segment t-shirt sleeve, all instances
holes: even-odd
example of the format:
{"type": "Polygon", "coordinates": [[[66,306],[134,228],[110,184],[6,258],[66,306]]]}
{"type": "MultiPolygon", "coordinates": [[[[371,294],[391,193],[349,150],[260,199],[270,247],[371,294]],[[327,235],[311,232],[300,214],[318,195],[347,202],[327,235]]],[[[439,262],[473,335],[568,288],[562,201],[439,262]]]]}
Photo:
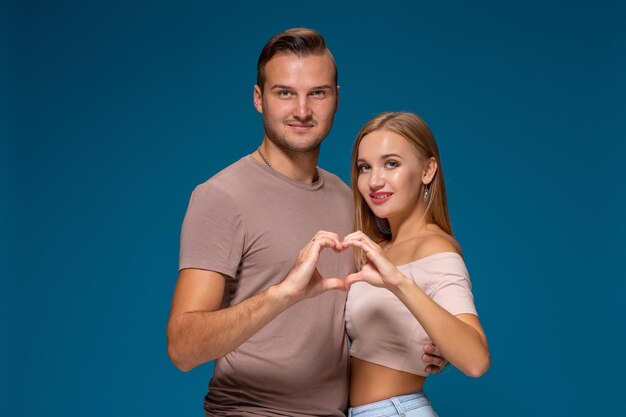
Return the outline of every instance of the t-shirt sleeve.
{"type": "Polygon", "coordinates": [[[183,223],[181,232],[180,243],[179,270],[187,268],[195,268],[218,272],[231,277],[235,277],[243,251],[245,234],[240,212],[234,199],[225,191],[209,183],[205,183],[200,185],[193,191],[183,223]]]}
{"type": "Polygon", "coordinates": [[[462,260],[440,260],[432,285],[432,289],[431,298],[441,306],[454,315],[467,313],[477,315],[468,272],[462,260]]]}

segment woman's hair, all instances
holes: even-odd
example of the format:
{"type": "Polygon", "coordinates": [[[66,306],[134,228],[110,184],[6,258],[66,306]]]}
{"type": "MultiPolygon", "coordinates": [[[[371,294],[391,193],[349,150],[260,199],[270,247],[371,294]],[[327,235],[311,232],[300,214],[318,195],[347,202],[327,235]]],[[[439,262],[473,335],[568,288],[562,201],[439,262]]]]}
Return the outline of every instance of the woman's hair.
{"type": "MultiPolygon", "coordinates": [[[[385,112],[374,117],[365,124],[358,134],[353,147],[351,183],[353,193],[354,209],[354,225],[356,230],[361,230],[372,239],[379,242],[392,239],[388,221],[375,216],[360,193],[358,187],[358,178],[359,174],[357,163],[359,146],[364,136],[375,131],[386,130],[399,134],[414,146],[420,158],[424,160],[434,157],[437,164],[437,169],[429,187],[429,195],[425,215],[426,222],[435,224],[451,236],[452,232],[449,218],[443,171],[439,151],[432,132],[422,118],[413,113],[405,112],[385,112]]],[[[424,194],[424,185],[421,181],[416,186],[420,187],[420,195],[424,194]]],[[[361,254],[355,252],[358,263],[361,259],[361,254]]]]}
{"type": "Polygon", "coordinates": [[[325,40],[321,34],[313,29],[303,28],[293,28],[284,31],[276,35],[269,40],[261,51],[258,61],[257,68],[257,84],[263,92],[265,80],[265,65],[276,55],[281,53],[292,54],[301,57],[316,54],[328,54],[330,57],[335,70],[335,84],[337,84],[337,67],[334,58],[327,47],[325,40]]]}

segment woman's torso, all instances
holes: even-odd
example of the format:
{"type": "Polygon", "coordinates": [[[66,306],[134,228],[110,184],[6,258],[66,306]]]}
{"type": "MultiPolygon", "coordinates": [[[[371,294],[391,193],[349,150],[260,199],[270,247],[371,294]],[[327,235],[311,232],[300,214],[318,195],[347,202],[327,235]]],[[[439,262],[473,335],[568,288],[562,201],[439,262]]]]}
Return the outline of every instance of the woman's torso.
{"type": "MultiPolygon", "coordinates": [[[[348,308],[354,313],[359,314],[358,297],[368,297],[360,300],[371,316],[367,318],[360,316],[362,328],[370,324],[375,327],[375,321],[379,319],[386,324],[378,329],[384,329],[376,337],[393,337],[395,332],[414,332],[414,334],[402,336],[412,338],[411,349],[406,355],[415,355],[420,358],[411,358],[413,363],[405,367],[398,362],[386,362],[386,358],[380,356],[373,362],[352,356],[351,363],[350,403],[353,407],[422,390],[427,375],[425,371],[426,364],[421,361],[423,345],[428,338],[423,329],[402,303],[390,292],[384,289],[371,287],[365,283],[358,283],[361,287],[348,295],[348,308]],[[382,310],[376,311],[374,305],[381,303],[392,308],[381,307],[382,310]],[[400,324],[395,318],[404,322],[400,324]]],[[[419,239],[398,244],[393,248],[382,246],[388,259],[407,276],[413,270],[441,258],[458,258],[462,264],[459,246],[453,238],[437,228],[429,234],[419,239]],[[428,242],[438,242],[433,245],[428,242]]],[[[388,347],[402,349],[398,344],[391,342],[388,347]]],[[[347,311],[348,329],[350,334],[350,326],[349,311],[347,311]]],[[[427,293],[420,283],[415,283],[427,293]]],[[[397,356],[398,352],[388,355],[397,356]]]]}

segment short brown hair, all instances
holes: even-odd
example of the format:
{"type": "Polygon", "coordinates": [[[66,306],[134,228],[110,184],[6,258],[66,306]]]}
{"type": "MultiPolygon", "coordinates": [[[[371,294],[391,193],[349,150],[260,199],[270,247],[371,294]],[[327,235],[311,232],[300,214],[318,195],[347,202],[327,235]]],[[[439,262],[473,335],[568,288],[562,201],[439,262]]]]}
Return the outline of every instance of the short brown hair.
{"type": "Polygon", "coordinates": [[[321,34],[313,29],[303,28],[293,28],[284,31],[271,38],[266,44],[262,50],[258,60],[257,69],[257,84],[262,91],[265,80],[264,68],[271,58],[280,53],[294,54],[300,57],[315,54],[322,54],[327,53],[331,58],[335,71],[335,84],[337,84],[338,76],[336,63],[333,56],[328,49],[325,41],[321,34]]]}

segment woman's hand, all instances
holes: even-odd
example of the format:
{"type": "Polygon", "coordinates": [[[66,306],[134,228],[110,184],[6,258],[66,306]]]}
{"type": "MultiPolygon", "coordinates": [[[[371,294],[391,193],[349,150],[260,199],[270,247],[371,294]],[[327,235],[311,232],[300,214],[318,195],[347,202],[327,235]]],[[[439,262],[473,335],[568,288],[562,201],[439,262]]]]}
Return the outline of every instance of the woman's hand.
{"type": "Polygon", "coordinates": [[[431,345],[422,358],[429,364],[427,372],[436,373],[445,366],[446,359],[467,375],[477,377],[481,375],[489,368],[490,358],[486,339],[477,317],[470,313],[453,315],[438,304],[424,292],[409,278],[403,275],[385,256],[381,248],[363,233],[358,231],[349,235],[341,242],[343,246],[361,248],[367,261],[360,272],[348,276],[345,281],[347,289],[354,282],[363,281],[376,286],[385,288],[394,293],[418,321],[432,340],[431,345]],[[436,342],[436,347],[432,346],[436,342]]]}
{"type": "Polygon", "coordinates": [[[390,289],[397,287],[403,280],[407,279],[386,257],[383,252],[382,248],[361,231],[356,231],[346,236],[341,243],[345,247],[355,247],[360,249],[365,256],[365,263],[360,271],[352,274],[346,277],[345,281],[347,289],[354,282],[362,281],[374,286],[390,289]]]}

